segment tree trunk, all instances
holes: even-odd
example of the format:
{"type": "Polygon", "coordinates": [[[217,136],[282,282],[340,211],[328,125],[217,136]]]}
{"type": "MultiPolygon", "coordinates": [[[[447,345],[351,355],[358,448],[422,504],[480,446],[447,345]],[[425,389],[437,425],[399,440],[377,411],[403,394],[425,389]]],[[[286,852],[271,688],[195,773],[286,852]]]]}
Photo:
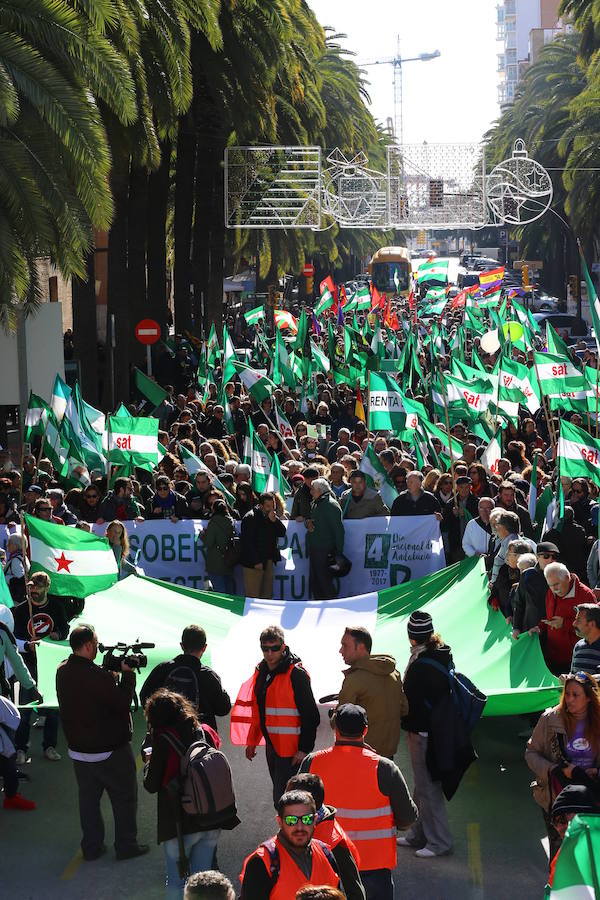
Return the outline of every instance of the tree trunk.
{"type": "Polygon", "coordinates": [[[163,336],[167,337],[167,287],[166,222],[170,181],[171,143],[167,141],[161,147],[161,162],[157,171],[150,173],[149,182],[147,240],[147,312],[149,317],[153,318],[160,324],[163,336]]]}
{"type": "Polygon", "coordinates": [[[199,149],[197,155],[192,257],[192,265],[194,289],[194,326],[196,337],[203,332],[205,336],[208,334],[206,313],[202,314],[202,296],[204,300],[204,310],[207,303],[210,266],[209,237],[212,186],[210,169],[206,164],[205,153],[199,149]]]}
{"type": "Polygon", "coordinates": [[[211,207],[209,215],[209,259],[210,263],[208,287],[207,294],[205,298],[205,328],[214,322],[218,334],[222,331],[223,309],[223,289],[225,241],[223,160],[224,148],[219,145],[210,148],[207,153],[207,157],[210,162],[210,171],[212,176],[211,207]]]}
{"type": "Polygon", "coordinates": [[[128,164],[125,173],[117,173],[113,167],[112,185],[115,210],[113,222],[109,234],[108,257],[106,375],[104,385],[104,405],[109,408],[118,406],[120,401],[129,402],[129,362],[128,358],[130,323],[128,296],[127,246],[128,228],[128,164]],[[115,316],[115,348],[111,354],[111,316],[115,316]],[[114,399],[111,395],[111,355],[114,359],[114,399]]]}
{"type": "Polygon", "coordinates": [[[128,338],[130,366],[136,365],[141,368],[145,368],[146,350],[135,338],[135,326],[142,318],[148,318],[146,294],[146,224],[148,220],[148,175],[147,170],[132,166],[129,178],[129,189],[127,219],[127,267],[129,298],[129,322],[130,326],[128,338]]]}
{"type": "Polygon", "coordinates": [[[81,388],[83,396],[94,406],[98,403],[99,387],[95,279],[95,271],[94,267],[95,255],[93,247],[88,254],[86,259],[87,281],[73,277],[72,284],[72,304],[75,357],[80,361],[81,371],[81,388]]]}
{"type": "Polygon", "coordinates": [[[174,239],[174,287],[175,325],[178,332],[192,328],[191,302],[190,289],[192,272],[190,263],[194,196],[194,176],[196,153],[196,141],[191,113],[189,113],[179,119],[177,150],[175,194],[174,239]]]}

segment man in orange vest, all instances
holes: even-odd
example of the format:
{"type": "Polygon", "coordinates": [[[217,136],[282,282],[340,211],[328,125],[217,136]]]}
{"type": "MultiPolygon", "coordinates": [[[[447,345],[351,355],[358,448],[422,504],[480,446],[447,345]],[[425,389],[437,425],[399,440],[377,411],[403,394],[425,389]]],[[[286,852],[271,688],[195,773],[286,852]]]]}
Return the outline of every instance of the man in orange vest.
{"type": "Polygon", "coordinates": [[[274,624],[264,629],[260,636],[260,645],[264,657],[251,678],[241,688],[231,714],[231,743],[246,745],[246,758],[251,761],[256,755],[256,748],[264,736],[267,763],[273,784],[273,799],[276,807],[289,779],[297,770],[301,762],[314,747],[320,716],[312,691],[309,676],[298,657],[291,653],[285,642],[284,631],[274,624]]]}
{"type": "Polygon", "coordinates": [[[314,837],[327,845],[332,852],[347,900],[365,900],[366,896],[359,873],[360,858],[356,847],[337,820],[335,807],[324,805],[324,786],[320,777],[313,773],[299,773],[291,778],[286,787],[286,792],[293,790],[304,790],[312,795],[317,811],[315,825],[314,837]]]}
{"type": "Polygon", "coordinates": [[[340,881],[333,855],[326,845],[313,837],[315,827],[316,809],[312,796],[307,792],[294,790],[283,794],[279,801],[277,820],[279,831],[276,836],[263,843],[245,861],[240,878],[242,885],[240,900],[291,900],[299,889],[306,885],[325,885],[337,887],[340,881]]]}
{"type": "Polygon", "coordinates": [[[392,873],[397,861],[396,828],[405,829],[416,819],[417,812],[401,772],[392,761],[375,753],[365,742],[368,725],[367,715],[362,707],[352,704],[341,704],[335,712],[335,743],[333,747],[313,753],[302,762],[301,772],[311,772],[319,775],[323,781],[326,801],[336,808],[336,816],[348,836],[357,847],[360,857],[360,873],[367,900],[393,900],[394,892],[392,873]]]}

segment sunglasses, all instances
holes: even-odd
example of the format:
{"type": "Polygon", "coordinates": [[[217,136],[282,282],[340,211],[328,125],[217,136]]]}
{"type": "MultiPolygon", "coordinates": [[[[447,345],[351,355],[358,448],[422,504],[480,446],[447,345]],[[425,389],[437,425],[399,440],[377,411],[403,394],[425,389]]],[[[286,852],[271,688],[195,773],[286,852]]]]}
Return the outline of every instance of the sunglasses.
{"type": "Polygon", "coordinates": [[[99,499],[99,495],[97,494],[86,494],[86,499],[89,500],[95,500],[99,499]]]}
{"type": "Polygon", "coordinates": [[[300,822],[304,825],[309,826],[313,824],[315,818],[315,814],[306,814],[301,816],[295,815],[286,815],[283,820],[287,826],[295,826],[300,822]]]}
{"type": "Polygon", "coordinates": [[[278,652],[282,649],[283,644],[280,644],[274,645],[261,645],[261,649],[263,653],[278,652]]]}
{"type": "Polygon", "coordinates": [[[549,553],[538,553],[537,555],[541,558],[545,559],[552,558],[553,556],[553,554],[549,553]]]}

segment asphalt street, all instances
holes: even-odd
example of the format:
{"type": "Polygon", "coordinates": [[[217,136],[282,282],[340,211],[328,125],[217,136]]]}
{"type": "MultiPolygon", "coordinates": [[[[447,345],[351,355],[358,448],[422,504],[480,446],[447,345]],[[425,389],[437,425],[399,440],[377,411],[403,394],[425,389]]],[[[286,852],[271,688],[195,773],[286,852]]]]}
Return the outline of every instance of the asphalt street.
{"type": "MultiPolygon", "coordinates": [[[[475,743],[480,759],[469,771],[448,809],[455,842],[453,855],[432,860],[418,860],[408,848],[399,848],[396,873],[396,898],[430,898],[434,900],[541,898],[547,871],[542,815],[530,796],[531,774],[523,761],[524,740],[516,735],[526,725],[523,718],[484,719],[475,732],[475,743]]],[[[164,897],[164,870],[162,850],[156,844],[156,799],[140,789],[138,822],[140,842],[151,843],[151,853],[139,859],[116,863],[112,849],[113,829],[109,803],[104,797],[107,855],[94,863],[84,862],[78,849],[80,837],[75,779],[62,734],[58,748],[64,759],[54,763],[44,760],[41,750],[41,729],[32,729],[31,763],[26,766],[32,781],[22,791],[39,804],[33,813],[0,812],[1,860],[0,897],[9,900],[113,900],[122,896],[132,900],[152,900],[164,897]]],[[[220,720],[222,737],[234,771],[241,824],[235,831],[222,833],[218,853],[220,868],[239,886],[238,877],[244,857],[275,830],[270,784],[262,750],[251,764],[245,758],[242,748],[229,746],[227,722],[220,720]]],[[[403,739],[396,758],[410,786],[412,780],[407,748],[403,739]]],[[[324,711],[317,745],[328,746],[332,734],[324,711]]],[[[143,735],[143,716],[137,713],[133,748],[137,754],[143,735]]]]}

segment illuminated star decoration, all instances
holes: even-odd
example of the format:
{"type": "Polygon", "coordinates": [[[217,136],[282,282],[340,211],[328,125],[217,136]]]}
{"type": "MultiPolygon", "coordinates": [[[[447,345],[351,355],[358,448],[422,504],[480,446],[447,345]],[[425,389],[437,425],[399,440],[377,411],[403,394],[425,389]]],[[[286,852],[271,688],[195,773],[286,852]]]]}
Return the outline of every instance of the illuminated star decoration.
{"type": "Polygon", "coordinates": [[[61,573],[59,572],[64,571],[71,575],[69,567],[73,562],[73,560],[66,559],[64,551],[63,551],[60,557],[54,559],[57,564],[57,573],[61,573]]]}

